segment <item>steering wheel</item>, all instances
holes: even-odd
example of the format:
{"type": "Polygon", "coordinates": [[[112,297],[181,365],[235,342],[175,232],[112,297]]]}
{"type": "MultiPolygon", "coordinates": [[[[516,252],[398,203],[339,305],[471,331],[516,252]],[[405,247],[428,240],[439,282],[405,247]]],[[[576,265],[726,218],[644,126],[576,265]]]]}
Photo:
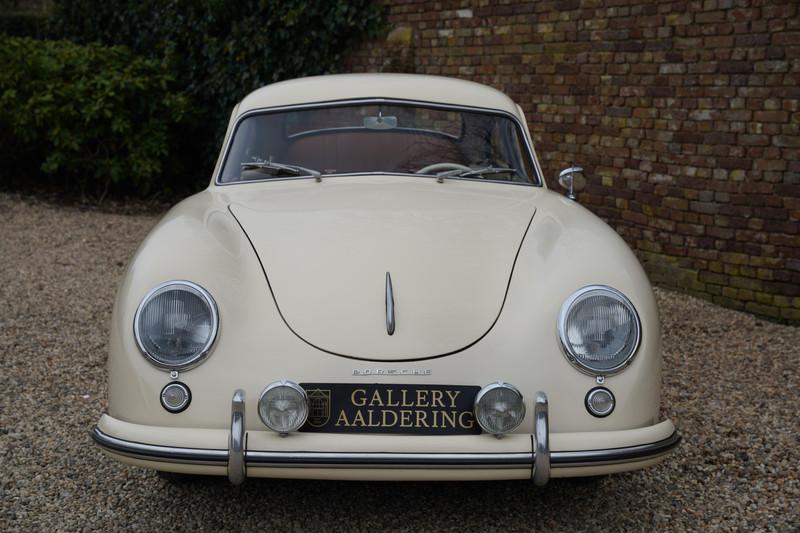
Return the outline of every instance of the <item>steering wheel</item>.
{"type": "Polygon", "coordinates": [[[415,171],[415,173],[422,174],[429,174],[442,172],[452,170],[472,171],[473,169],[467,166],[461,164],[450,162],[442,162],[428,165],[415,171]]]}

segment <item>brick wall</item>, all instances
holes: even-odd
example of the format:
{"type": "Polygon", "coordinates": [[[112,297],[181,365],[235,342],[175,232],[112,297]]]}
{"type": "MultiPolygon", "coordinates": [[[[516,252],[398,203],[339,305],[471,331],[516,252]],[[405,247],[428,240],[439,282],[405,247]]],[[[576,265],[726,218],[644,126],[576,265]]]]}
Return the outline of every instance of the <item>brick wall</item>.
{"type": "Polygon", "coordinates": [[[671,1],[621,0],[572,0],[523,2],[385,0],[392,32],[362,47],[344,61],[348,71],[400,71],[461,77],[487,84],[506,92],[524,108],[539,156],[551,187],[559,170],[576,162],[588,171],[589,184],[578,200],[609,222],[637,252],[655,283],[678,288],[728,306],[783,320],[800,323],[800,11],[797,0],[777,1],[739,0],[671,1]]]}

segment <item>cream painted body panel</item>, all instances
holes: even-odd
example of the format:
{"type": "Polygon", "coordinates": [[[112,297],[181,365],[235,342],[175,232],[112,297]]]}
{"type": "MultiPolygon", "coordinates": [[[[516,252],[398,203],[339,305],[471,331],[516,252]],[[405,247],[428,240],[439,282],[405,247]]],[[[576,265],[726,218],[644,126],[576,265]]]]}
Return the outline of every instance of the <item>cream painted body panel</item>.
{"type": "Polygon", "coordinates": [[[481,183],[445,181],[441,184],[432,179],[406,176],[327,178],[321,183],[293,180],[276,187],[242,188],[231,194],[231,210],[251,240],[266,271],[274,298],[285,321],[299,337],[322,350],[358,358],[375,360],[420,359],[455,352],[483,337],[500,314],[517,253],[535,211],[536,188],[530,187],[486,187],[481,183]],[[395,297],[396,331],[388,336],[385,313],[385,273],[390,272],[395,297]]]}
{"type": "Polygon", "coordinates": [[[349,99],[370,98],[390,98],[494,109],[517,114],[517,105],[503,93],[485,85],[458,79],[437,76],[402,74],[345,74],[337,75],[314,76],[274,83],[256,90],[245,97],[239,106],[238,113],[243,114],[256,109],[349,99]]]}

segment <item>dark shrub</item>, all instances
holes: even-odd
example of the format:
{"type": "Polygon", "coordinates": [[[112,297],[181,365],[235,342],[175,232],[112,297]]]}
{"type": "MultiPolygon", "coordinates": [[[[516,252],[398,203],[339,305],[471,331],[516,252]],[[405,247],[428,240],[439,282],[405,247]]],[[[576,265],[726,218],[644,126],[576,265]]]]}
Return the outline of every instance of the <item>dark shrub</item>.
{"type": "Polygon", "coordinates": [[[157,188],[170,188],[176,184],[159,181],[168,173],[185,180],[172,165],[169,150],[177,145],[178,127],[185,122],[189,105],[186,95],[173,92],[174,79],[160,61],[138,57],[124,47],[106,47],[96,44],[82,46],[66,41],[44,41],[0,35],[0,183],[7,185],[25,185],[45,174],[50,183],[69,189],[102,194],[109,189],[124,193],[144,194],[157,188]]]}
{"type": "Polygon", "coordinates": [[[51,29],[55,34],[80,42],[98,42],[108,45],[125,45],[139,55],[164,60],[180,85],[199,106],[203,128],[197,132],[199,149],[190,154],[206,175],[210,174],[230,112],[234,104],[251,91],[263,85],[280,80],[336,71],[342,54],[364,37],[384,30],[383,9],[369,0],[341,0],[319,1],[297,0],[241,0],[233,2],[209,0],[56,0],[51,29]]]}

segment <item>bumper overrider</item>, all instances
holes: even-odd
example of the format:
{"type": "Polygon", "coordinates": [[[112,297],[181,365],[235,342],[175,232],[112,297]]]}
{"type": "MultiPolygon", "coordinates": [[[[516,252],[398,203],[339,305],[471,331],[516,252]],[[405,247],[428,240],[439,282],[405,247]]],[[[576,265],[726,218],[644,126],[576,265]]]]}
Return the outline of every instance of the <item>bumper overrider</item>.
{"type": "MultiPolygon", "coordinates": [[[[542,392],[537,393],[534,408],[534,431],[527,451],[479,452],[434,452],[300,451],[247,449],[248,433],[245,428],[245,394],[237,389],[232,398],[230,430],[227,449],[188,447],[145,443],[109,434],[98,425],[93,431],[92,438],[103,450],[116,457],[134,463],[166,470],[202,473],[226,473],[231,483],[240,485],[248,475],[248,468],[260,477],[268,477],[270,469],[280,477],[318,477],[300,475],[305,470],[328,471],[350,469],[356,472],[379,471],[384,473],[388,470],[402,471],[445,472],[438,476],[366,476],[375,479],[387,478],[402,479],[493,479],[530,477],[536,485],[544,486],[551,477],[565,477],[609,473],[634,469],[656,463],[679,444],[680,438],[669,420],[650,427],[641,437],[647,440],[671,430],[669,435],[655,441],[595,449],[551,450],[547,396],[542,392]],[[496,473],[511,470],[517,473],[513,477],[496,473]],[[475,476],[463,475],[469,471],[489,473],[475,476]],[[448,477],[447,472],[456,472],[448,477]]],[[[351,476],[323,474],[319,477],[355,478],[351,476]]]]}

